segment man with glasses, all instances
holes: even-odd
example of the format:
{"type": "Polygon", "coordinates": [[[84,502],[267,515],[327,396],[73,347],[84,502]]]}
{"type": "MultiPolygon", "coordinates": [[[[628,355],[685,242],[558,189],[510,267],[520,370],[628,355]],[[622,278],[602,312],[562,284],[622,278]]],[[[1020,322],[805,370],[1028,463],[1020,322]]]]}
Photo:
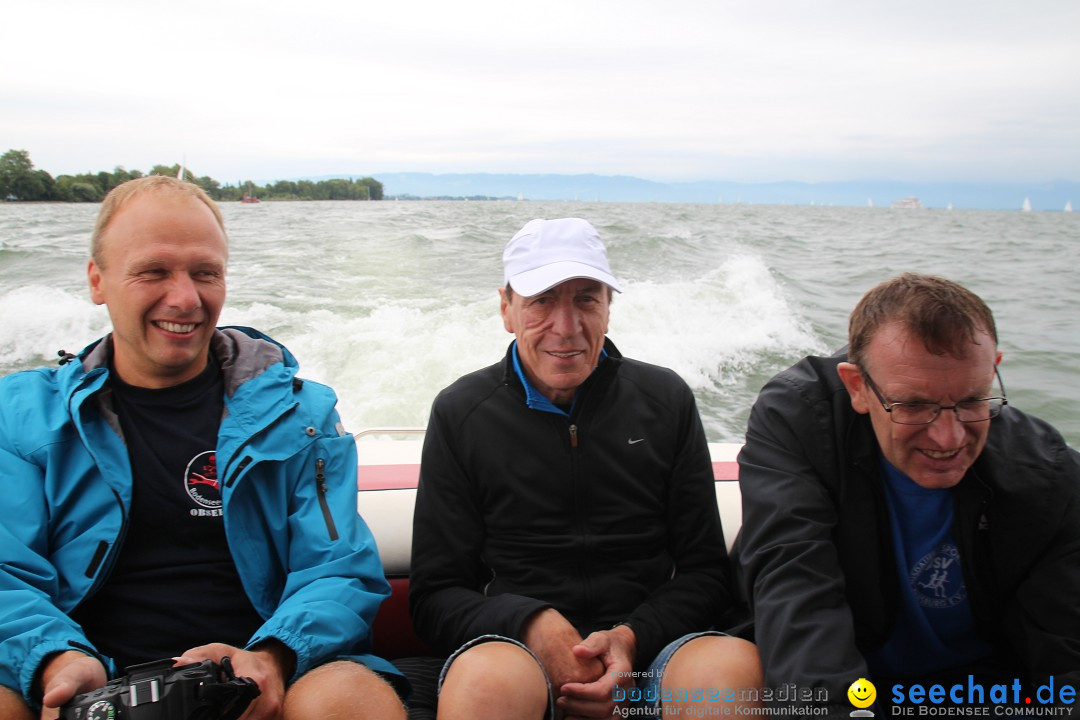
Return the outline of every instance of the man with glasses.
{"type": "MultiPolygon", "coordinates": [[[[991,702],[988,694],[966,695],[967,682],[1018,683],[1032,689],[1050,682],[1080,686],[1080,456],[1047,424],[1008,406],[997,367],[1001,359],[993,316],[983,301],[956,283],[932,276],[905,274],[873,287],[851,314],[847,355],[806,358],[765,385],[750,416],[746,442],[739,459],[744,512],[742,531],[735,551],[744,587],[751,602],[767,686],[785,683],[828,690],[830,710],[846,717],[851,709],[846,690],[861,677],[876,683],[879,705],[913,699],[904,688],[964,683],[963,702],[991,702]]],[[[1035,694],[1018,694],[1019,705],[1035,694]]],[[[958,699],[945,695],[942,706],[958,699]]]]}

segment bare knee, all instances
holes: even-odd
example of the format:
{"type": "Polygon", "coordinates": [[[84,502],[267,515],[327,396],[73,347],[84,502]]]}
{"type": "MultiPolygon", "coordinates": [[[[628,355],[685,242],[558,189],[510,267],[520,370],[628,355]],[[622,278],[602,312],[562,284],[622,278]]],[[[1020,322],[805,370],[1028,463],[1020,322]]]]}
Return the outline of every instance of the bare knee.
{"type": "Polygon", "coordinates": [[[760,688],[764,680],[760,656],[755,644],[738,638],[723,636],[703,636],[687,642],[671,657],[664,675],[663,686],[678,688],[760,688]]]}
{"type": "Polygon", "coordinates": [[[394,720],[405,720],[406,712],[398,695],[389,683],[369,668],[359,663],[348,661],[336,661],[312,669],[297,680],[286,692],[284,707],[284,720],[326,720],[330,718],[352,719],[383,718],[394,720]]]}
{"type": "Polygon", "coordinates": [[[456,658],[446,674],[439,697],[438,716],[441,720],[449,720],[487,715],[493,717],[540,718],[544,716],[548,702],[547,680],[538,662],[529,652],[512,643],[493,641],[474,646],[456,658]]]}
{"type": "Polygon", "coordinates": [[[32,712],[25,702],[20,694],[13,690],[4,686],[0,686],[0,718],[7,720],[34,720],[34,716],[32,712]]]}

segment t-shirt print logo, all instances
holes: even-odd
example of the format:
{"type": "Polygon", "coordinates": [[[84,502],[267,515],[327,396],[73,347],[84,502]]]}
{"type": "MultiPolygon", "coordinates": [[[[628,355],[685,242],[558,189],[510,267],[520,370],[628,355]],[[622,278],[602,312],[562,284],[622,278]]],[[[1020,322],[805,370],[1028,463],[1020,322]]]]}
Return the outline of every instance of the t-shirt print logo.
{"type": "Polygon", "coordinates": [[[189,462],[185,474],[185,489],[190,498],[201,507],[216,509],[221,507],[222,503],[220,487],[217,472],[215,451],[207,451],[197,455],[189,462]]]}
{"type": "Polygon", "coordinates": [[[958,548],[950,543],[944,543],[923,557],[912,569],[909,579],[919,604],[928,608],[940,608],[953,607],[964,601],[966,594],[961,568],[958,548]]]}

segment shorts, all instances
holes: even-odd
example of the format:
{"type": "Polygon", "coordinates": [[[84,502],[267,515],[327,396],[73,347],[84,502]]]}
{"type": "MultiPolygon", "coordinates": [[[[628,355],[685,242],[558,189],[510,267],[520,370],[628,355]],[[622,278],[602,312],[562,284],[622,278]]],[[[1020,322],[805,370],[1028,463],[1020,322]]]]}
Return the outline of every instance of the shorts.
{"type": "MultiPolygon", "coordinates": [[[[685,635],[666,645],[654,659],[644,673],[636,677],[638,690],[628,694],[627,699],[628,706],[645,710],[639,717],[660,717],[660,686],[668,664],[675,652],[688,642],[699,637],[712,636],[724,636],[728,634],[717,631],[705,631],[685,635]]],[[[452,654],[444,664],[438,678],[438,689],[440,693],[445,676],[454,660],[465,651],[482,643],[494,641],[507,642],[522,648],[537,661],[544,673],[548,691],[548,709],[545,720],[554,720],[554,694],[551,681],[539,660],[531,650],[518,640],[498,635],[491,634],[480,636],[466,643],[452,654]]]]}

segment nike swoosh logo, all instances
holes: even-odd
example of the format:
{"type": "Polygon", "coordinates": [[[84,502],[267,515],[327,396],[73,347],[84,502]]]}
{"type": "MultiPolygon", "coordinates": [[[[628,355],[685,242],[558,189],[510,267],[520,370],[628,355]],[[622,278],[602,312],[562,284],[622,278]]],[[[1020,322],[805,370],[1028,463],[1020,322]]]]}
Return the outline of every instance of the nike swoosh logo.
{"type": "Polygon", "coordinates": [[[628,439],[628,444],[631,445],[639,443],[644,441],[644,437],[636,440],[632,439],[628,439]]]}

